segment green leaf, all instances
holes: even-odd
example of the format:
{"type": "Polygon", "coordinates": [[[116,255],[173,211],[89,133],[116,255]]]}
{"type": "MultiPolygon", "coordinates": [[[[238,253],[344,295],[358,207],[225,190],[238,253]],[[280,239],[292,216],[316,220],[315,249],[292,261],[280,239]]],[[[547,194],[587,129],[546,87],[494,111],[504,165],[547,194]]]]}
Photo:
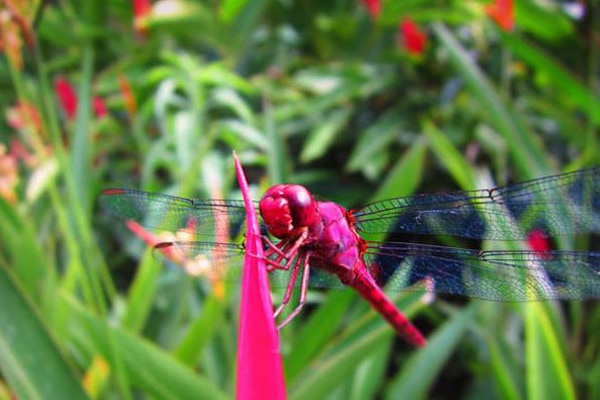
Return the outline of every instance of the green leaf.
{"type": "Polygon", "coordinates": [[[336,337],[340,325],[344,318],[350,302],[355,298],[355,294],[349,290],[341,290],[337,291],[332,291],[327,296],[325,301],[321,303],[311,316],[307,323],[303,324],[302,329],[299,331],[293,347],[285,360],[285,366],[286,378],[290,383],[295,381],[298,375],[313,361],[320,351],[329,344],[332,339],[336,337]]]}
{"type": "Polygon", "coordinates": [[[397,112],[391,111],[380,118],[362,134],[351,154],[346,166],[347,171],[352,172],[362,170],[387,148],[399,134],[402,127],[402,123],[397,112]]]}
{"type": "Polygon", "coordinates": [[[89,190],[90,188],[90,159],[92,151],[91,146],[90,133],[89,135],[92,116],[92,94],[91,85],[93,70],[94,53],[91,41],[86,41],[81,62],[81,68],[82,76],[77,93],[78,99],[74,134],[70,157],[70,164],[71,168],[66,171],[71,174],[75,191],[76,198],[71,200],[78,202],[86,214],[87,214],[92,202],[89,190]]]}
{"type": "Polygon", "coordinates": [[[49,331],[44,325],[40,315],[16,281],[14,276],[6,266],[1,266],[0,271],[0,370],[19,398],[26,399],[87,399],[79,380],[71,368],[49,331]]]}
{"type": "MultiPolygon", "coordinates": [[[[322,356],[314,359],[308,368],[304,369],[305,373],[295,379],[290,388],[290,399],[299,400],[308,400],[325,398],[337,388],[343,385],[352,384],[353,376],[358,366],[363,362],[367,362],[371,359],[371,355],[378,352],[382,347],[386,348],[393,337],[393,331],[381,317],[374,312],[369,312],[365,317],[357,320],[345,330],[345,336],[338,336],[338,341],[322,356]]],[[[409,317],[416,308],[421,306],[422,292],[406,292],[397,304],[400,310],[410,310],[405,313],[409,317]]]]}
{"type": "Polygon", "coordinates": [[[567,360],[565,356],[565,349],[560,346],[564,342],[559,334],[559,330],[552,324],[550,314],[550,303],[532,302],[523,304],[525,314],[526,340],[526,348],[527,398],[535,400],[540,399],[558,398],[563,399],[576,399],[575,391],[570,374],[567,360]]]}
{"type": "Polygon", "coordinates": [[[300,159],[303,163],[308,163],[323,156],[333,143],[336,137],[342,130],[348,121],[353,110],[350,106],[340,109],[334,110],[324,116],[321,120],[322,122],[313,129],[309,135],[301,152],[300,159]]]}
{"type": "Polygon", "coordinates": [[[490,338],[487,342],[490,355],[490,366],[492,369],[495,382],[500,398],[505,399],[513,399],[517,400],[523,397],[521,391],[522,381],[519,367],[511,359],[511,349],[501,343],[500,338],[492,333],[489,334],[490,338]]]}
{"type": "Polygon", "coordinates": [[[70,333],[82,349],[88,349],[90,356],[100,353],[114,370],[123,369],[132,386],[139,388],[145,393],[160,399],[225,399],[226,397],[215,385],[203,376],[195,374],[192,370],[176,360],[168,353],[141,337],[133,334],[123,329],[111,327],[106,321],[92,314],[73,300],[66,300],[64,306],[70,308],[74,328],[70,333]]]}
{"type": "Polygon", "coordinates": [[[385,340],[383,345],[377,348],[371,353],[369,358],[364,361],[356,371],[353,377],[350,389],[350,396],[349,400],[359,400],[376,398],[378,390],[387,380],[387,361],[390,357],[394,348],[392,340],[385,340]]]}
{"type": "Polygon", "coordinates": [[[566,97],[576,106],[580,109],[586,111],[586,113],[595,126],[600,127],[600,97],[597,92],[584,83],[575,78],[567,69],[559,64],[558,60],[551,59],[547,54],[545,54],[539,49],[529,44],[518,36],[510,34],[502,34],[502,42],[513,52],[516,57],[521,59],[532,67],[536,69],[537,73],[546,75],[548,83],[555,88],[555,93],[560,94],[562,102],[566,97]]]}
{"type": "Polygon", "coordinates": [[[220,18],[223,22],[228,23],[232,21],[239,13],[241,9],[245,6],[248,0],[226,0],[221,3],[219,13],[220,18]]]}
{"type": "Polygon", "coordinates": [[[434,152],[451,174],[464,190],[468,190],[473,189],[476,185],[476,180],[473,169],[470,165],[447,138],[443,133],[438,130],[435,126],[428,122],[424,125],[424,130],[428,137],[430,146],[434,152]]]}
{"type": "MultiPolygon", "coordinates": [[[[522,32],[527,32],[544,40],[553,41],[558,41],[567,36],[573,34],[573,26],[567,15],[559,4],[545,3],[530,0],[524,1],[515,1],[515,18],[516,24],[522,32]]],[[[513,31],[510,35],[514,35],[513,31]]]]}
{"type": "Polygon", "coordinates": [[[434,380],[446,363],[462,337],[474,315],[475,307],[471,304],[456,314],[452,319],[447,322],[430,337],[426,346],[416,352],[407,360],[398,376],[391,381],[386,394],[386,398],[395,399],[404,397],[414,399],[420,399],[427,398],[427,394],[434,380]]]}
{"type": "Polygon", "coordinates": [[[203,308],[201,315],[193,321],[185,336],[181,341],[174,353],[177,359],[188,365],[193,366],[199,357],[209,341],[215,334],[225,319],[225,312],[226,310],[223,299],[218,297],[213,293],[204,301],[203,308]]]}
{"type": "Polygon", "coordinates": [[[550,168],[549,163],[539,140],[528,126],[523,116],[517,113],[510,103],[509,99],[505,99],[493,86],[484,73],[473,61],[472,56],[465,50],[451,33],[440,23],[433,25],[433,30],[438,38],[449,53],[451,60],[455,66],[457,71],[465,81],[480,105],[481,114],[489,119],[489,123],[503,136],[524,178],[532,178],[544,176],[550,168]]]}
{"type": "Polygon", "coordinates": [[[409,195],[412,195],[421,182],[422,175],[426,152],[426,141],[420,138],[413,145],[397,162],[388,174],[376,193],[370,200],[374,201],[409,195]]]}
{"type": "Polygon", "coordinates": [[[48,264],[33,230],[29,222],[19,214],[15,208],[0,196],[0,237],[2,237],[2,249],[8,257],[8,261],[12,266],[12,270],[15,278],[36,304],[40,304],[42,293],[40,290],[51,264],[48,264]]]}
{"type": "Polygon", "coordinates": [[[162,266],[157,261],[152,250],[148,248],[136,273],[135,279],[130,289],[126,306],[126,311],[123,313],[122,324],[133,331],[139,331],[143,328],[150,311],[155,298],[158,277],[163,270],[162,266]]]}

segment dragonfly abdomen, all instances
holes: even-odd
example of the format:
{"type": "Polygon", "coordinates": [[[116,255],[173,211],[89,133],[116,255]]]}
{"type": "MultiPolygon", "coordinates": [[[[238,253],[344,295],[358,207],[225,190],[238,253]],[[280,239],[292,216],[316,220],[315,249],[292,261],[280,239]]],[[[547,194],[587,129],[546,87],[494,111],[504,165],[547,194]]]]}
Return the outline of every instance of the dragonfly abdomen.
{"type": "Polygon", "coordinates": [[[358,292],[365,300],[369,302],[378,313],[384,317],[396,331],[400,337],[404,339],[410,344],[419,347],[425,346],[426,340],[413,324],[404,316],[379,287],[367,272],[363,262],[361,267],[355,269],[354,279],[350,286],[358,292]]]}

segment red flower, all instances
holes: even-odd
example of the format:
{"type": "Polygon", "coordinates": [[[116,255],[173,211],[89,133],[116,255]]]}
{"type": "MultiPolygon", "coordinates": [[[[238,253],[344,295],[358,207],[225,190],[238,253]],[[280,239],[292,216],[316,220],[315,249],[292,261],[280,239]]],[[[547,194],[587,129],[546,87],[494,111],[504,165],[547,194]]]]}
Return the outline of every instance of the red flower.
{"type": "Polygon", "coordinates": [[[68,120],[73,120],[75,117],[77,109],[77,96],[73,88],[69,82],[64,78],[60,77],[55,80],[54,86],[55,92],[58,98],[64,112],[68,120]]]}
{"type": "Polygon", "coordinates": [[[12,154],[8,153],[5,145],[0,142],[0,197],[2,197],[11,204],[16,204],[17,200],[16,188],[19,182],[18,167],[16,158],[12,154]]]}
{"type": "Polygon", "coordinates": [[[103,99],[98,96],[94,96],[93,99],[93,105],[94,113],[97,118],[102,118],[106,116],[107,114],[107,109],[103,99]]]}
{"type": "Polygon", "coordinates": [[[548,239],[546,235],[540,230],[534,230],[529,233],[527,239],[527,243],[529,248],[537,253],[543,257],[550,251],[550,244],[548,239]]]}
{"type": "Polygon", "coordinates": [[[134,30],[144,36],[147,32],[147,28],[146,17],[150,14],[152,9],[152,5],[151,0],[132,0],[133,6],[134,22],[133,20],[134,30]]]}
{"type": "Polygon", "coordinates": [[[362,0],[367,9],[367,10],[373,19],[376,19],[379,15],[381,11],[381,7],[380,0],[362,0]]]}
{"type": "Polygon", "coordinates": [[[16,130],[20,131],[29,129],[29,130],[39,135],[42,131],[42,122],[41,117],[35,105],[27,102],[19,102],[14,107],[8,108],[6,115],[6,119],[9,126],[16,130]]]}
{"type": "Polygon", "coordinates": [[[15,160],[24,162],[28,167],[33,168],[40,164],[40,158],[34,154],[30,152],[22,142],[18,139],[12,139],[10,147],[10,153],[15,159],[15,160]]]}
{"type": "Polygon", "coordinates": [[[488,5],[486,8],[486,12],[490,18],[492,18],[500,27],[506,31],[510,31],[514,26],[514,5],[512,0],[495,0],[493,4],[488,5]]]}
{"type": "Polygon", "coordinates": [[[0,51],[4,52],[9,60],[17,70],[21,70],[23,66],[23,60],[21,52],[24,42],[32,51],[34,47],[35,39],[31,26],[31,22],[39,6],[38,2],[16,1],[10,1],[6,0],[1,3],[0,12],[0,51]]]}
{"type": "MultiPolygon", "coordinates": [[[[67,79],[60,77],[55,80],[54,86],[56,94],[68,120],[70,121],[74,120],[76,115],[78,102],[78,98],[76,93],[72,86],[67,79]]],[[[94,111],[94,115],[98,118],[104,118],[107,114],[107,110],[104,101],[98,96],[94,96],[92,100],[92,104],[94,111]]]]}
{"type": "Polygon", "coordinates": [[[417,55],[421,55],[424,51],[427,41],[427,35],[409,18],[405,18],[400,25],[398,35],[398,41],[403,44],[403,45],[410,54],[417,55]]]}

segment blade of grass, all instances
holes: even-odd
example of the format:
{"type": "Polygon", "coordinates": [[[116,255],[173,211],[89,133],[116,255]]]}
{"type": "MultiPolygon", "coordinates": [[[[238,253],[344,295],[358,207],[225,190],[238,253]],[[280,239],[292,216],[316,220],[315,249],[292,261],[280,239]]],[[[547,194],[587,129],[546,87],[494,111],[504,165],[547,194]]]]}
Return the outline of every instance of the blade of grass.
{"type": "Polygon", "coordinates": [[[348,172],[353,172],[361,170],[365,165],[365,160],[372,160],[386,150],[392,142],[396,140],[398,133],[402,127],[402,122],[398,117],[398,113],[393,110],[378,118],[376,122],[363,132],[353,150],[345,167],[348,172]]]}
{"type": "Polygon", "coordinates": [[[513,34],[508,34],[502,33],[502,42],[513,52],[516,57],[522,60],[538,71],[548,76],[550,84],[556,88],[556,92],[568,98],[582,110],[587,111],[587,115],[596,127],[600,127],[600,96],[582,82],[578,80],[555,60],[552,59],[541,51],[528,43],[523,39],[513,34]]]}
{"type": "Polygon", "coordinates": [[[11,272],[6,266],[0,266],[0,370],[19,398],[28,399],[87,399],[79,380],[64,357],[49,331],[45,326],[39,313],[31,303],[11,272]]]}
{"type": "Polygon", "coordinates": [[[576,398],[573,382],[571,378],[564,350],[561,346],[562,341],[551,321],[548,311],[549,303],[535,302],[523,304],[525,314],[527,374],[527,399],[546,399],[551,398],[572,399],[576,398]]]}
{"type": "Polygon", "coordinates": [[[515,363],[508,359],[511,358],[510,350],[501,344],[500,339],[495,335],[491,334],[487,342],[490,355],[490,365],[492,369],[495,382],[499,396],[497,397],[504,399],[513,399],[517,400],[523,398],[521,390],[523,386],[522,378],[520,380],[520,370],[515,363]]]}
{"type": "Polygon", "coordinates": [[[370,358],[366,360],[356,372],[351,384],[349,400],[354,400],[371,399],[376,398],[377,393],[381,387],[383,383],[387,381],[387,376],[388,361],[391,357],[393,340],[384,340],[381,346],[376,349],[370,354],[370,358]]]}
{"type": "Polygon", "coordinates": [[[384,339],[391,337],[390,329],[382,323],[379,328],[372,330],[368,333],[360,336],[349,345],[332,356],[320,358],[315,360],[311,368],[307,368],[304,375],[298,377],[290,390],[290,399],[297,400],[308,400],[325,398],[333,392],[338,385],[350,384],[352,380],[353,375],[361,362],[370,357],[370,354],[378,349],[382,344],[385,345],[384,339]]]}
{"type": "Polygon", "coordinates": [[[242,283],[238,344],[236,395],[236,399],[257,399],[264,398],[276,400],[286,398],[285,383],[280,352],[279,338],[273,315],[273,311],[267,274],[267,267],[254,204],[251,199],[249,190],[244,173],[237,157],[234,152],[234,159],[240,188],[245,204],[247,223],[247,236],[242,283]]]}
{"type": "Polygon", "coordinates": [[[524,178],[533,178],[545,175],[551,168],[539,141],[534,134],[528,127],[524,119],[510,104],[508,99],[503,98],[475,63],[472,57],[459,43],[444,25],[438,23],[433,25],[433,31],[449,53],[451,60],[454,64],[458,73],[462,76],[481,106],[481,111],[488,119],[490,124],[504,137],[517,164],[524,178]]]}
{"type": "Polygon", "coordinates": [[[40,305],[42,300],[42,291],[40,290],[43,285],[49,271],[44,269],[50,267],[46,263],[43,252],[39,245],[33,229],[29,222],[20,216],[13,206],[8,203],[0,195],[0,237],[2,237],[2,248],[6,253],[9,258],[8,262],[12,265],[12,269],[15,277],[28,295],[35,304],[40,305]]]}
{"type": "Polygon", "coordinates": [[[287,171],[285,160],[285,155],[287,154],[287,150],[285,147],[280,135],[278,135],[276,128],[276,122],[273,107],[269,100],[265,99],[263,102],[264,110],[264,127],[266,134],[266,136],[270,144],[267,151],[268,157],[267,170],[269,178],[269,182],[272,184],[281,183],[286,181],[287,171]]]}
{"type": "Polygon", "coordinates": [[[477,180],[474,172],[471,166],[458,151],[450,141],[430,122],[424,122],[424,130],[429,140],[430,147],[454,178],[464,190],[470,190],[476,187],[477,180]]]}
{"type": "Polygon", "coordinates": [[[298,375],[311,363],[317,354],[337,336],[340,324],[341,324],[351,301],[355,299],[355,294],[348,290],[341,290],[339,291],[332,291],[327,296],[326,300],[318,306],[316,310],[312,313],[308,321],[302,324],[302,327],[298,333],[290,352],[286,357],[285,369],[287,378],[290,383],[293,383],[298,375]]]}
{"type": "Polygon", "coordinates": [[[117,327],[111,327],[107,321],[95,315],[71,298],[60,296],[59,300],[65,308],[69,308],[73,327],[69,333],[75,344],[91,358],[99,354],[107,361],[110,366],[111,370],[118,370],[122,368],[132,386],[138,388],[148,395],[163,399],[226,399],[227,397],[216,385],[201,375],[196,374],[189,368],[176,360],[167,352],[157,347],[144,338],[117,327]]]}
{"type": "Polygon", "coordinates": [[[303,146],[300,158],[301,162],[308,163],[323,156],[334,142],[335,138],[340,134],[347,123],[352,114],[353,108],[348,107],[334,110],[327,113],[323,119],[322,123],[319,124],[312,130],[303,146]]]}
{"type": "Polygon", "coordinates": [[[88,41],[84,48],[81,63],[81,79],[79,83],[77,110],[70,157],[72,169],[66,173],[72,174],[75,189],[76,199],[83,208],[86,215],[89,213],[91,204],[89,193],[90,185],[90,156],[91,152],[90,147],[91,140],[90,129],[92,115],[91,113],[92,107],[91,103],[92,95],[91,84],[93,72],[94,54],[91,41],[88,41]]]}
{"type": "Polygon", "coordinates": [[[177,359],[188,365],[193,366],[196,361],[209,341],[215,334],[224,321],[226,308],[223,299],[218,297],[213,293],[204,301],[201,315],[193,321],[186,334],[179,344],[174,353],[177,359]]]}
{"type": "Polygon", "coordinates": [[[162,270],[161,266],[156,260],[152,249],[148,249],[145,253],[143,257],[128,295],[128,300],[126,304],[126,311],[123,313],[122,324],[132,331],[138,332],[142,329],[149,314],[153,303],[155,299],[155,293],[158,279],[162,270]]]}
{"type": "Polygon", "coordinates": [[[471,303],[455,315],[430,337],[427,345],[413,354],[404,365],[400,373],[391,381],[386,393],[386,398],[393,399],[404,397],[414,399],[426,398],[434,380],[447,361],[461,339],[474,315],[475,307],[471,303]]]}
{"type": "Polygon", "coordinates": [[[89,189],[88,184],[78,188],[74,180],[73,168],[70,164],[70,160],[63,143],[61,129],[55,110],[47,65],[45,65],[40,48],[36,46],[34,56],[39,79],[38,92],[44,124],[48,128],[52,142],[53,150],[59,165],[59,171],[63,174],[66,186],[66,198],[59,195],[60,190],[54,185],[50,185],[49,192],[63,234],[65,239],[69,254],[72,260],[69,267],[78,269],[72,273],[78,276],[86,298],[96,309],[106,311],[106,296],[102,295],[103,289],[111,298],[115,291],[108,270],[103,258],[94,242],[89,216],[91,203],[86,205],[80,201],[83,195],[79,191],[89,189]]]}
{"type": "MultiPolygon", "coordinates": [[[[371,358],[372,354],[382,347],[387,347],[393,336],[393,332],[384,320],[375,312],[370,312],[365,317],[357,320],[347,328],[343,335],[338,335],[338,340],[321,356],[314,359],[309,367],[304,368],[304,374],[298,376],[290,388],[290,398],[296,400],[308,400],[326,398],[340,385],[351,384],[360,363],[371,358]]],[[[411,316],[414,311],[421,306],[422,293],[416,292],[406,292],[396,304],[401,310],[407,310],[406,315],[411,316]]]]}
{"type": "Polygon", "coordinates": [[[426,142],[423,137],[420,137],[392,168],[379,188],[376,193],[370,200],[374,201],[409,195],[413,194],[416,189],[421,182],[422,175],[426,152],[426,142]]]}

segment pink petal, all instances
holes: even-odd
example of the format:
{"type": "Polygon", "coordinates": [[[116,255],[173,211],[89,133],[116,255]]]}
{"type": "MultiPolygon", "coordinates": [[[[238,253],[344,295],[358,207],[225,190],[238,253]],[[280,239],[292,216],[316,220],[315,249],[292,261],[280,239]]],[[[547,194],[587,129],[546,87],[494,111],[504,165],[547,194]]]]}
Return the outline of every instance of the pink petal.
{"type": "Polygon", "coordinates": [[[94,96],[93,99],[93,107],[95,116],[100,119],[104,117],[108,114],[105,102],[102,98],[98,96],[94,96]]]}
{"type": "Polygon", "coordinates": [[[152,0],[132,0],[134,21],[133,22],[134,28],[139,34],[144,35],[146,34],[148,29],[147,24],[147,17],[151,14],[152,8],[152,0]]]}
{"type": "Polygon", "coordinates": [[[247,229],[246,252],[243,270],[238,343],[236,399],[272,399],[277,400],[286,398],[285,383],[280,352],[279,338],[273,315],[273,308],[271,300],[266,264],[262,258],[264,255],[256,213],[250,198],[248,187],[242,168],[237,157],[234,152],[234,157],[238,180],[246,208],[247,218],[247,229]]]}
{"type": "Polygon", "coordinates": [[[528,247],[532,250],[536,252],[543,257],[547,256],[549,251],[551,250],[551,246],[550,242],[548,238],[542,230],[537,229],[532,231],[528,234],[527,241],[528,247]]]}
{"type": "Polygon", "coordinates": [[[427,42],[427,37],[424,31],[421,30],[413,20],[409,18],[404,18],[401,22],[399,29],[399,41],[403,44],[407,51],[409,53],[413,55],[420,55],[424,52],[427,42]]]}
{"type": "Polygon", "coordinates": [[[75,91],[66,78],[60,77],[54,81],[54,87],[55,93],[58,98],[61,105],[66,115],[68,120],[74,120],[77,109],[77,104],[78,100],[75,91]]]}
{"type": "Polygon", "coordinates": [[[381,11],[381,5],[380,0],[362,0],[362,1],[366,7],[368,12],[373,19],[375,19],[380,15],[381,11]]]}
{"type": "Polygon", "coordinates": [[[494,2],[486,7],[486,12],[490,18],[492,18],[500,27],[506,31],[512,30],[514,26],[514,5],[512,0],[495,0],[494,2]]]}

